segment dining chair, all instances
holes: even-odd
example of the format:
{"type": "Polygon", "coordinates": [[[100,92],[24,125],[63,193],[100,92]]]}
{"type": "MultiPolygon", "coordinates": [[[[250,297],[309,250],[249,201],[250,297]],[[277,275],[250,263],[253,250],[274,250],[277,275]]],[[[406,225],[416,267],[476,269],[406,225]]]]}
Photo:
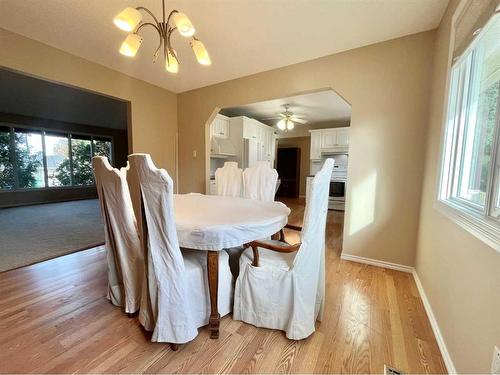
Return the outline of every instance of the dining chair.
{"type": "Polygon", "coordinates": [[[251,242],[240,258],[240,273],[236,282],[233,313],[233,318],[261,327],[283,330],[289,339],[297,340],[304,339],[315,331],[315,320],[321,320],[323,311],[325,280],[325,237],[329,187],[334,161],[327,158],[322,168],[316,175],[311,184],[305,209],[303,229],[297,226],[287,225],[289,229],[301,231],[300,242],[293,245],[288,244],[282,235],[280,240],[264,240],[251,242]]]}
{"type": "Polygon", "coordinates": [[[225,162],[222,168],[218,168],[215,173],[216,189],[216,195],[222,196],[241,197],[242,183],[242,170],[238,166],[237,162],[225,162]]]}
{"type": "MultiPolygon", "coordinates": [[[[139,315],[140,320],[146,330],[153,331],[151,341],[170,343],[172,349],[177,350],[177,344],[185,343],[195,338],[198,333],[197,328],[208,324],[210,315],[210,301],[207,272],[207,257],[205,252],[197,250],[180,249],[176,230],[173,200],[173,182],[166,170],[156,168],[148,154],[133,154],[128,157],[130,166],[129,183],[134,187],[130,189],[139,195],[135,198],[142,229],[141,236],[143,246],[145,250],[146,278],[142,309],[147,312],[139,315]]],[[[218,266],[220,284],[232,285],[233,280],[229,267],[227,254],[220,252],[218,266]]],[[[232,295],[233,289],[232,288],[220,288],[227,293],[219,292],[218,299],[219,312],[222,317],[231,311],[232,295]]]]}
{"type": "Polygon", "coordinates": [[[105,246],[107,254],[108,270],[108,288],[107,297],[114,305],[122,306],[129,316],[139,311],[142,292],[143,270],[143,258],[134,214],[126,177],[126,169],[119,170],[112,167],[106,157],[96,156],[92,158],[92,163],[96,184],[104,226],[105,238],[105,246]]]}
{"type": "Polygon", "coordinates": [[[265,201],[274,201],[274,200],[278,178],[278,172],[270,166],[269,162],[265,161],[260,161],[253,166],[245,169],[243,173],[243,194],[244,198],[265,201]]]}

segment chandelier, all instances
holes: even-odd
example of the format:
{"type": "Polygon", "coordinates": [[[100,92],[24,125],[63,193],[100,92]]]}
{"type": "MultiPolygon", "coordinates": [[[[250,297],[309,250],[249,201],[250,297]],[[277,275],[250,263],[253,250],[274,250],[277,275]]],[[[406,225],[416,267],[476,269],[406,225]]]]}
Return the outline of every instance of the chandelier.
{"type": "Polygon", "coordinates": [[[154,54],[153,63],[157,60],[160,50],[163,52],[166,70],[171,73],[177,73],[179,68],[179,61],[176,51],[172,48],[171,41],[171,36],[173,32],[177,30],[181,36],[192,39],[189,42],[199,64],[207,66],[212,64],[207,51],[203,43],[194,36],[195,32],[195,28],[187,16],[183,13],[176,10],[172,10],[166,19],[165,14],[165,2],[162,0],[163,15],[161,23],[151,11],[144,7],[138,7],[136,8],[128,7],[118,14],[113,21],[116,26],[120,29],[130,33],[121,45],[119,52],[124,55],[130,57],[134,57],[142,44],[143,38],[139,35],[139,31],[146,26],[154,28],[157,32],[159,36],[159,44],[154,54]],[[143,22],[141,10],[145,12],[152,18],[151,22],[143,22]]]}

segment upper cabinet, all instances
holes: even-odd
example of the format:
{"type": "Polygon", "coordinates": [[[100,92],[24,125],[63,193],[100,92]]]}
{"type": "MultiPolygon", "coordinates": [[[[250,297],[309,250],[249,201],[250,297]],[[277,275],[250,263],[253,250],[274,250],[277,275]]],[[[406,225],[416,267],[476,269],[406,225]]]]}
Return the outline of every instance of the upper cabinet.
{"type": "Polygon", "coordinates": [[[210,132],[211,130],[211,137],[221,138],[225,138],[225,139],[229,138],[229,133],[230,129],[229,122],[230,124],[229,118],[223,115],[219,114],[217,114],[211,125],[210,132]]]}
{"type": "Polygon", "coordinates": [[[243,118],[243,138],[246,139],[256,139],[260,140],[260,128],[259,124],[256,120],[244,117],[243,118]]]}
{"type": "Polygon", "coordinates": [[[321,133],[317,131],[311,131],[311,140],[310,155],[310,159],[314,160],[318,160],[321,159],[321,133]]]}
{"type": "Polygon", "coordinates": [[[344,147],[348,147],[349,145],[349,128],[341,128],[336,131],[336,146],[344,147]]]}
{"type": "Polygon", "coordinates": [[[337,128],[325,129],[311,130],[311,136],[310,159],[313,160],[320,160],[322,156],[322,153],[339,153],[348,152],[349,142],[349,130],[348,126],[343,128],[337,128]]]}

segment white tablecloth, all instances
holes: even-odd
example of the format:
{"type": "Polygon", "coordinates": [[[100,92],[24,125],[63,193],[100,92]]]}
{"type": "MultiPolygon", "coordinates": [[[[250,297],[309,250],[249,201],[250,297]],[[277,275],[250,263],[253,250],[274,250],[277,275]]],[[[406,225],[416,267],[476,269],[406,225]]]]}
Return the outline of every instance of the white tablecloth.
{"type": "Polygon", "coordinates": [[[174,195],[174,208],[176,225],[179,243],[181,247],[203,250],[220,250],[227,248],[239,246],[251,241],[268,237],[277,232],[286,225],[290,209],[280,202],[267,202],[238,198],[196,194],[174,195]]]}

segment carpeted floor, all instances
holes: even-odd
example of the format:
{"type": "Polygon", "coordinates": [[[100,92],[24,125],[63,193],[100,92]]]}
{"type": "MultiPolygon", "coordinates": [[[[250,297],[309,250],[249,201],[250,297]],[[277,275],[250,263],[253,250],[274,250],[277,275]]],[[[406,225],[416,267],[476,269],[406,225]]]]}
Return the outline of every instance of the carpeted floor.
{"type": "Polygon", "coordinates": [[[0,272],[67,254],[82,249],[91,247],[104,242],[104,234],[98,199],[85,200],[0,209],[0,272]]]}

